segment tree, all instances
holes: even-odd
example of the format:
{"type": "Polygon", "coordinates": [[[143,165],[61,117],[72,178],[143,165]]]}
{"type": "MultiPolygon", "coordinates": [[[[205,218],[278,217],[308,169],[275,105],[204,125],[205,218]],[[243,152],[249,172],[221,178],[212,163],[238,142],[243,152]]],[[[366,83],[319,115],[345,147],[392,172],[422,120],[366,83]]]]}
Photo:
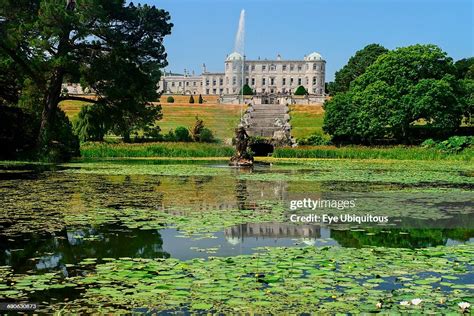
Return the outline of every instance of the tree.
{"type": "Polygon", "coordinates": [[[303,95],[307,95],[308,93],[306,89],[302,86],[300,86],[295,90],[294,95],[300,96],[303,95]]]}
{"type": "Polygon", "coordinates": [[[248,84],[245,84],[242,88],[240,94],[247,95],[253,95],[254,93],[253,91],[248,84]]]}
{"type": "Polygon", "coordinates": [[[82,107],[78,115],[77,119],[74,123],[74,129],[76,134],[79,137],[80,141],[103,141],[105,135],[110,129],[110,124],[106,118],[108,114],[104,111],[104,107],[99,106],[95,105],[86,105],[82,107]]]}
{"type": "Polygon", "coordinates": [[[191,94],[189,101],[190,104],[194,104],[194,99],[192,95],[191,94]]]}
{"type": "Polygon", "coordinates": [[[23,84],[24,78],[19,68],[9,56],[5,54],[0,50],[0,105],[15,105],[18,103],[20,96],[20,92],[22,88],[23,84]]]}
{"type": "Polygon", "coordinates": [[[456,69],[456,75],[458,79],[473,79],[474,81],[474,57],[469,57],[471,58],[465,58],[457,61],[454,65],[456,69]]]}
{"type": "Polygon", "coordinates": [[[368,68],[365,73],[352,82],[348,91],[336,94],[333,98],[325,103],[325,116],[323,129],[335,139],[342,139],[352,142],[372,142],[382,139],[391,139],[401,142],[409,141],[409,131],[416,124],[420,124],[446,134],[456,129],[460,124],[463,115],[466,111],[466,103],[464,99],[466,92],[460,81],[454,77],[455,70],[452,60],[439,47],[432,45],[415,45],[394,50],[379,57],[373,65],[368,68]]]}
{"type": "Polygon", "coordinates": [[[207,142],[209,143],[214,141],[214,136],[211,130],[205,127],[204,124],[203,120],[196,116],[195,119],[195,123],[192,129],[191,130],[191,135],[192,139],[196,142],[207,142]]]}
{"type": "Polygon", "coordinates": [[[375,62],[379,56],[389,51],[382,46],[378,44],[371,44],[366,46],[361,50],[357,51],[355,55],[351,57],[346,65],[335,73],[335,81],[328,84],[328,90],[331,95],[341,92],[345,92],[349,90],[350,83],[365,72],[367,68],[375,62]]]}
{"type": "Polygon", "coordinates": [[[200,118],[197,116],[195,118],[195,123],[192,129],[191,130],[191,135],[193,140],[197,142],[200,140],[200,134],[204,127],[204,123],[202,119],[198,119],[200,118]]]}
{"type": "Polygon", "coordinates": [[[166,55],[163,45],[163,38],[170,33],[172,25],[168,13],[153,6],[128,4],[123,0],[90,0],[78,1],[76,5],[65,6],[64,1],[54,0],[15,1],[5,0],[0,7],[0,52],[13,62],[24,77],[29,79],[38,91],[43,92],[40,99],[41,109],[41,117],[38,144],[47,149],[54,140],[52,130],[59,102],[66,100],[80,100],[92,102],[78,97],[61,95],[61,86],[65,79],[74,79],[91,88],[97,95],[97,99],[92,101],[106,109],[113,131],[128,139],[131,131],[144,124],[143,116],[154,121],[159,115],[149,102],[157,99],[156,85],[160,77],[160,71],[166,64],[166,55]]]}
{"type": "Polygon", "coordinates": [[[203,102],[204,102],[201,94],[199,94],[198,102],[199,104],[203,104],[203,102]]]}

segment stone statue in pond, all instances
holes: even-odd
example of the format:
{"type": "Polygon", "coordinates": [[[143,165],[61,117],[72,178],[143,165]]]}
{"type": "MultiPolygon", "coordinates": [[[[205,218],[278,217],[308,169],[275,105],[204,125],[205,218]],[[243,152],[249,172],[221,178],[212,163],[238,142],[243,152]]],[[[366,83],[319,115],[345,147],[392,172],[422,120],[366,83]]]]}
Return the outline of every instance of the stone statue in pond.
{"type": "Polygon", "coordinates": [[[236,153],[230,160],[229,165],[236,166],[253,166],[253,157],[247,150],[249,139],[249,137],[243,125],[239,124],[238,128],[236,130],[236,138],[235,136],[236,144],[236,153]]]}

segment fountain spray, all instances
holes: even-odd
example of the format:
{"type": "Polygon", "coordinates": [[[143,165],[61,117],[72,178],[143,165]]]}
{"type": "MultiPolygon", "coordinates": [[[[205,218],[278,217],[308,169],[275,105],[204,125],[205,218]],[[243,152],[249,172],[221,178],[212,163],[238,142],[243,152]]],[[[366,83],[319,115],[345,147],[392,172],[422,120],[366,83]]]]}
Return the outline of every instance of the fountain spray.
{"type": "Polygon", "coordinates": [[[244,102],[243,90],[244,84],[244,66],[245,60],[244,49],[245,27],[245,11],[246,10],[242,9],[240,15],[238,28],[234,44],[234,52],[235,52],[239,53],[242,57],[241,64],[241,89],[240,94],[241,112],[241,120],[242,118],[243,112],[242,105],[244,102]]]}

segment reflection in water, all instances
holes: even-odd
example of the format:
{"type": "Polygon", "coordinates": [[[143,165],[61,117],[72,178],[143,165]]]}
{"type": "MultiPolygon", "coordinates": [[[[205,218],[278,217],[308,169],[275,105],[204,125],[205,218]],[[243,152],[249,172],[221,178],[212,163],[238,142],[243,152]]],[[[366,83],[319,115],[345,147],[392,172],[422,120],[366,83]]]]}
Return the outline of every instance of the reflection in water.
{"type": "Polygon", "coordinates": [[[369,228],[365,230],[331,230],[330,236],[339,243],[342,247],[352,247],[359,248],[365,246],[374,246],[396,248],[421,248],[466,242],[469,242],[474,236],[474,230],[462,228],[448,229],[400,229],[396,228],[388,229],[377,229],[369,228]]]}
{"type": "MultiPolygon", "coordinates": [[[[416,229],[408,230],[392,229],[388,230],[376,229],[346,231],[336,230],[315,225],[297,225],[277,223],[248,223],[227,228],[223,231],[214,233],[214,238],[193,239],[184,237],[175,229],[167,228],[159,231],[154,230],[127,229],[116,226],[101,226],[97,228],[90,227],[80,229],[64,230],[57,234],[49,235],[26,234],[8,238],[0,235],[0,266],[11,265],[17,274],[32,270],[52,270],[61,271],[66,276],[79,272],[76,267],[68,269],[67,264],[76,264],[87,258],[97,258],[98,262],[106,258],[119,258],[123,257],[140,258],[165,258],[172,257],[184,260],[195,258],[207,258],[211,256],[231,256],[254,253],[257,247],[277,246],[288,247],[305,245],[318,247],[331,246],[355,247],[374,246],[417,248],[472,241],[474,230],[460,229],[416,229]]],[[[84,265],[81,269],[88,268],[84,265]]]]}
{"type": "Polygon", "coordinates": [[[160,233],[155,230],[126,229],[112,226],[103,226],[98,228],[91,228],[64,230],[56,234],[48,235],[26,234],[20,237],[5,237],[0,235],[0,265],[9,265],[19,272],[24,272],[31,269],[40,270],[60,269],[67,275],[66,265],[77,263],[86,258],[96,258],[100,260],[104,258],[132,257],[137,258],[166,258],[170,256],[163,251],[163,243],[160,233]]]}
{"type": "Polygon", "coordinates": [[[316,239],[321,237],[320,227],[315,225],[299,225],[280,223],[249,223],[245,224],[242,224],[231,227],[224,230],[224,234],[227,241],[232,244],[236,244],[244,242],[244,239],[251,237],[257,238],[299,238],[312,244],[316,239]]]}
{"type": "Polygon", "coordinates": [[[238,209],[241,210],[248,209],[248,207],[246,204],[247,199],[248,195],[247,185],[245,180],[238,179],[236,182],[236,192],[235,192],[237,204],[238,209]]]}

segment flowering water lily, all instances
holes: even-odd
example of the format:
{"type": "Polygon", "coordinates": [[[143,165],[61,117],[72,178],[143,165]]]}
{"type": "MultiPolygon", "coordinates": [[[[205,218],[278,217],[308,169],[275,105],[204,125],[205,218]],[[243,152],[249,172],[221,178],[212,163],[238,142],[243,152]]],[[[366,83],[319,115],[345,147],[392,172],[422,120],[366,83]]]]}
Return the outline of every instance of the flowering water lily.
{"type": "Polygon", "coordinates": [[[376,305],[376,306],[378,309],[382,308],[382,303],[380,302],[379,301],[376,305]]]}
{"type": "Polygon", "coordinates": [[[470,303],[466,302],[462,302],[457,305],[463,310],[461,311],[464,311],[470,307],[470,303]]]}
{"type": "Polygon", "coordinates": [[[423,300],[416,298],[418,299],[413,299],[411,300],[411,304],[415,305],[419,305],[422,301],[423,300]]]}
{"type": "Polygon", "coordinates": [[[405,306],[410,305],[410,302],[406,301],[402,301],[401,300],[400,305],[405,306]]]}

